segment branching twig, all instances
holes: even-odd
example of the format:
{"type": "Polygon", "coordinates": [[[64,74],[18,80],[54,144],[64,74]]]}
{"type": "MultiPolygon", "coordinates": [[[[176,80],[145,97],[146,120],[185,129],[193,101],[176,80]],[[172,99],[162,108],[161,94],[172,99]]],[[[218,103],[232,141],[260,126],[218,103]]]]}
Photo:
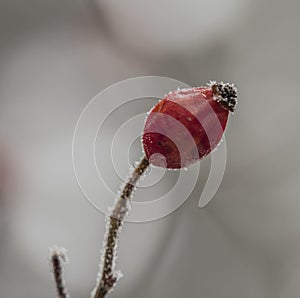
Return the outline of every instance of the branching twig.
{"type": "MultiPolygon", "coordinates": [[[[116,249],[120,230],[124,222],[124,219],[129,210],[130,204],[129,204],[137,183],[149,166],[149,162],[147,158],[143,157],[128,179],[128,181],[125,185],[108,219],[108,223],[103,249],[103,253],[101,267],[97,284],[91,296],[93,298],[105,298],[110,291],[112,290],[120,276],[120,272],[115,271],[116,249]]],[[[53,268],[53,273],[58,295],[59,298],[69,298],[68,292],[65,286],[65,282],[63,276],[63,268],[62,263],[67,261],[66,251],[62,248],[56,248],[56,247],[50,250],[50,257],[53,268]]]]}
{"type": "Polygon", "coordinates": [[[112,290],[120,276],[120,273],[114,270],[115,264],[116,254],[116,250],[118,239],[119,233],[129,209],[129,202],[131,198],[137,183],[139,179],[143,174],[149,165],[149,161],[144,156],[140,162],[134,170],[129,178],[122,191],[108,220],[107,230],[104,243],[102,260],[101,269],[102,271],[98,281],[96,287],[92,293],[91,298],[102,298],[106,297],[108,293],[112,290]]]}
{"type": "Polygon", "coordinates": [[[67,288],[66,288],[64,279],[63,274],[63,263],[67,263],[68,261],[67,257],[66,250],[62,248],[55,247],[51,249],[50,250],[50,260],[52,264],[53,270],[53,274],[56,286],[57,292],[59,298],[69,298],[69,296],[67,288]]]}

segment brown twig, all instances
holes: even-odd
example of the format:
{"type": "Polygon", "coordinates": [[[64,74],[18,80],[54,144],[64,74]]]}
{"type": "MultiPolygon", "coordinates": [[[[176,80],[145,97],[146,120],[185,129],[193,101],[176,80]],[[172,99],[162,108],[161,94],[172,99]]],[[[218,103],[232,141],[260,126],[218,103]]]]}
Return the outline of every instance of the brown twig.
{"type": "Polygon", "coordinates": [[[64,269],[63,268],[63,263],[67,263],[68,261],[65,249],[56,247],[50,249],[50,259],[52,264],[53,270],[53,274],[56,286],[57,293],[59,298],[69,298],[69,296],[67,288],[66,288],[64,279],[63,274],[64,269]]]}
{"type": "Polygon", "coordinates": [[[121,274],[114,270],[115,265],[116,253],[116,249],[120,230],[124,222],[124,219],[128,212],[129,207],[129,203],[135,189],[137,183],[144,173],[149,165],[149,160],[144,156],[132,173],[124,187],[113,209],[111,214],[108,219],[108,223],[106,235],[103,250],[102,263],[101,265],[102,271],[101,275],[93,292],[91,298],[102,298],[106,297],[108,293],[112,290],[121,274]]]}

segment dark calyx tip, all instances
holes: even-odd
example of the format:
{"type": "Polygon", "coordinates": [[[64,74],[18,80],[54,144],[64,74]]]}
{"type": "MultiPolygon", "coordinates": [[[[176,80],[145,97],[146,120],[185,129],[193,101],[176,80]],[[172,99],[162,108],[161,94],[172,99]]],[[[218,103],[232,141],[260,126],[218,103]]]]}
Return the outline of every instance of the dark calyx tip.
{"type": "Polygon", "coordinates": [[[210,82],[209,86],[210,85],[213,91],[214,97],[217,102],[219,102],[222,107],[232,112],[234,112],[237,102],[237,88],[232,84],[220,82],[210,82]]]}

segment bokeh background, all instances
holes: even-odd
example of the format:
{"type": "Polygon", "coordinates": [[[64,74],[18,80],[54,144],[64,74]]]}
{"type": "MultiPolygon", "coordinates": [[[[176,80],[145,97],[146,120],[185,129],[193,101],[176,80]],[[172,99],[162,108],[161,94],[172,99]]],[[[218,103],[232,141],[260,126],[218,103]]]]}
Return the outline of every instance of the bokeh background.
{"type": "MultiPolygon", "coordinates": [[[[121,238],[118,267],[124,275],[111,297],[135,297],[288,298],[300,297],[300,216],[299,183],[300,173],[299,102],[300,2],[291,0],[172,1],[168,0],[153,1],[31,0],[0,0],[0,290],[0,298],[23,297],[56,297],[48,263],[48,247],[54,244],[66,246],[71,262],[66,268],[66,278],[73,298],[86,297],[94,286],[104,231],[104,216],[89,205],[77,185],[72,165],[71,144],[76,122],[83,108],[102,89],[121,80],[144,75],[168,76],[194,86],[201,85],[212,79],[235,82],[239,89],[239,104],[237,113],[231,118],[226,138],[228,150],[227,166],[223,182],[213,201],[204,209],[198,208],[198,199],[204,184],[209,162],[203,161],[203,170],[196,188],[183,206],[167,217],[154,222],[138,224],[128,223],[124,229],[121,238]]],[[[128,108],[128,117],[149,108],[140,104],[128,108]]],[[[130,151],[130,161],[140,158],[141,148],[135,144],[130,151]]],[[[116,125],[106,125],[102,141],[107,143],[116,125]]],[[[119,181],[112,176],[111,183],[117,186],[119,181]]]]}

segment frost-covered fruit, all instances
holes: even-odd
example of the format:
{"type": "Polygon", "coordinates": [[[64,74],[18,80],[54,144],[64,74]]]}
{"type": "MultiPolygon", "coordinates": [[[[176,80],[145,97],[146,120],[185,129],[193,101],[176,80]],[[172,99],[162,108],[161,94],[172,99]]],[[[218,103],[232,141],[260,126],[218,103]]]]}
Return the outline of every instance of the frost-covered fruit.
{"type": "Polygon", "coordinates": [[[237,91],[233,84],[210,82],[208,86],[180,89],[170,92],[152,108],[146,120],[142,140],[144,150],[147,158],[152,165],[175,169],[186,167],[192,164],[206,156],[220,143],[228,120],[229,113],[234,111],[237,101],[237,91]]]}

